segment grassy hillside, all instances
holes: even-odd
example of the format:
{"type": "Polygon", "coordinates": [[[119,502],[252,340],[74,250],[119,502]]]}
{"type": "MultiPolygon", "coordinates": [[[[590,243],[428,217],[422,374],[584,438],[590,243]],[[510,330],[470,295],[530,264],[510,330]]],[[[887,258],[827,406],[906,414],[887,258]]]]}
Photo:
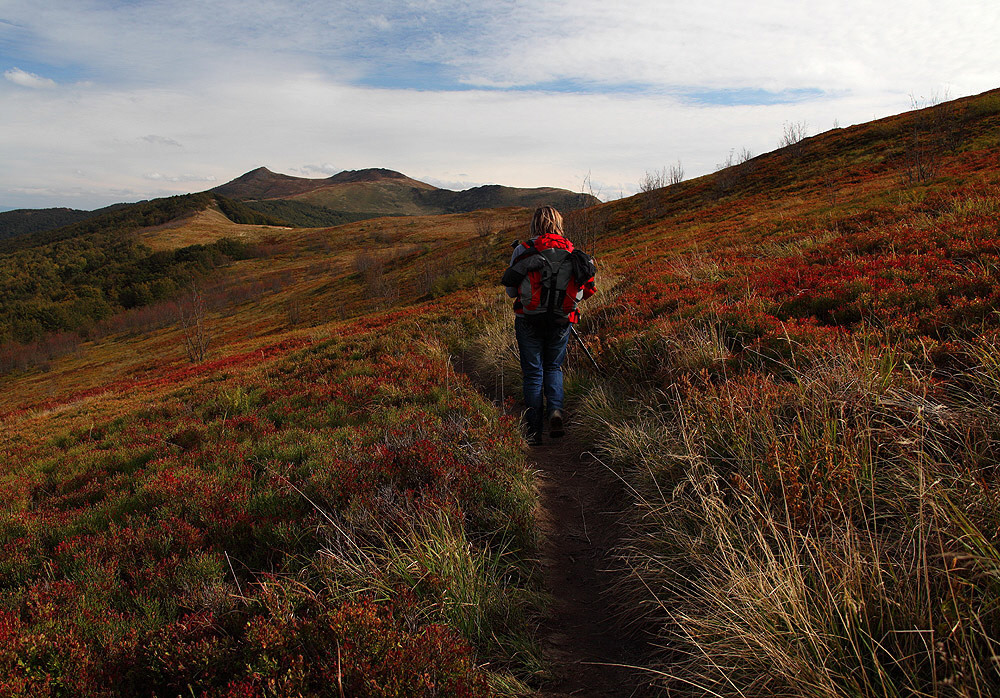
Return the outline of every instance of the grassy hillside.
{"type": "Polygon", "coordinates": [[[574,210],[598,203],[594,197],[554,188],[525,189],[493,185],[477,187],[459,192],[431,187],[427,185],[413,186],[411,179],[389,179],[380,181],[345,181],[330,187],[318,189],[293,196],[290,201],[328,209],[338,214],[375,216],[396,215],[430,215],[442,213],[460,213],[492,208],[513,207],[534,208],[543,205],[553,205],[564,211],[574,210]]]}
{"type": "Polygon", "coordinates": [[[508,187],[497,185],[487,185],[456,192],[440,189],[424,193],[423,200],[441,207],[448,212],[469,212],[481,209],[511,207],[535,208],[546,205],[552,205],[562,211],[573,211],[597,204],[598,200],[590,195],[581,193],[573,193],[565,190],[548,187],[529,189],[508,187]]]}
{"type": "Polygon", "coordinates": [[[118,205],[102,209],[100,215],[66,226],[8,240],[0,240],[0,254],[44,246],[63,241],[116,235],[120,238],[140,229],[164,224],[214,205],[221,209],[231,221],[242,224],[271,225],[284,225],[283,221],[271,218],[252,210],[237,202],[209,193],[175,196],[132,204],[118,205]]]}
{"type": "MultiPolygon", "coordinates": [[[[524,233],[529,210],[510,210],[362,221],[331,228],[263,232],[258,253],[203,272],[197,292],[107,314],[100,332],[47,362],[0,377],[0,479],[8,495],[0,509],[0,693],[12,695],[339,695],[365,696],[518,695],[545,676],[533,635],[545,599],[538,593],[531,479],[513,422],[454,370],[452,358],[507,395],[518,392],[507,301],[496,286],[511,238],[524,233]],[[199,329],[207,341],[199,358],[185,350],[199,329]]],[[[1000,168],[1000,91],[869,124],[828,132],[705,177],[570,215],[571,235],[599,257],[599,288],[581,327],[603,370],[596,373],[572,354],[567,375],[572,425],[627,485],[630,544],[619,552],[621,617],[662,651],[649,659],[650,677],[669,695],[775,696],[989,696],[1000,691],[996,656],[1000,640],[998,455],[1000,168]]],[[[146,233],[186,242],[207,220],[194,217],[180,226],[146,233]]]]}
{"type": "Polygon", "coordinates": [[[319,227],[330,227],[367,219],[371,217],[367,212],[348,212],[335,210],[322,206],[310,204],[303,201],[279,199],[259,200],[243,202],[247,207],[264,214],[286,222],[296,227],[310,228],[319,227]]]}
{"type": "Polygon", "coordinates": [[[1000,201],[1000,91],[848,129],[829,132],[715,174],[604,207],[575,219],[580,234],[593,231],[606,269],[619,277],[587,319],[606,375],[580,378],[576,390],[580,419],[634,494],[633,543],[622,555],[622,610],[666,648],[656,668],[674,691],[737,696],[800,696],[994,695],[1000,688],[995,656],[1000,635],[996,582],[1000,573],[996,379],[1000,347],[998,248],[1000,201]]]}
{"type": "Polygon", "coordinates": [[[321,206],[338,212],[363,213],[376,216],[395,215],[417,215],[441,213],[440,209],[425,205],[422,198],[423,192],[433,189],[428,184],[418,188],[410,184],[411,180],[386,179],[377,181],[348,181],[296,195],[291,197],[293,201],[302,202],[315,206],[321,206]]]}
{"type": "Polygon", "coordinates": [[[112,316],[102,337],[52,361],[46,371],[30,370],[4,378],[1,451],[5,500],[0,518],[0,631],[0,686],[7,695],[325,695],[338,680],[348,695],[386,696],[515,694],[522,679],[539,670],[527,619],[537,596],[531,565],[533,496],[515,425],[454,372],[439,334],[460,332],[456,311],[470,304],[460,300],[419,301],[471,280],[442,264],[442,251],[473,230],[470,216],[386,220],[336,230],[295,231],[255,256],[216,270],[201,289],[210,341],[205,359],[193,363],[184,350],[184,328],[163,311],[146,317],[143,307],[112,316]]]}
{"type": "Polygon", "coordinates": [[[522,631],[517,594],[529,574],[512,552],[530,544],[530,500],[511,422],[499,423],[490,406],[445,370],[446,358],[430,344],[413,346],[396,323],[396,342],[381,342],[374,328],[328,338],[291,337],[193,367],[132,382],[123,393],[76,399],[68,411],[9,422],[4,439],[6,514],[3,522],[5,610],[0,610],[6,641],[0,655],[5,695],[170,695],[190,689],[210,695],[325,694],[336,674],[352,695],[420,695],[430,686],[449,695],[487,695],[482,658],[493,657],[501,668],[522,631]]]}

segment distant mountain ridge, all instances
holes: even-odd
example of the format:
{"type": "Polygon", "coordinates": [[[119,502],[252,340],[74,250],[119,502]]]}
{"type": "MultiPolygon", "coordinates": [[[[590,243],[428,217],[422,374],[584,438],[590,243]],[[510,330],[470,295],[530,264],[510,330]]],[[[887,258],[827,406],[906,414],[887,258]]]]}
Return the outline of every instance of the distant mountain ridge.
{"type": "Polygon", "coordinates": [[[25,249],[41,247],[66,240],[88,238],[96,236],[127,238],[144,228],[160,226],[204,210],[214,205],[227,218],[236,224],[285,226],[285,222],[263,214],[240,203],[210,192],[195,193],[143,201],[133,204],[117,204],[91,212],[84,218],[76,222],[27,234],[0,238],[0,255],[25,249]]]}
{"type": "MultiPolygon", "coordinates": [[[[485,208],[554,206],[561,211],[570,211],[601,203],[596,197],[559,188],[519,188],[496,185],[486,185],[459,191],[444,189],[411,178],[402,173],[384,168],[373,168],[344,171],[327,178],[306,178],[276,173],[265,167],[259,167],[207,192],[235,201],[275,221],[297,227],[325,227],[385,216],[432,215],[469,212],[485,208]]],[[[22,209],[0,213],[0,240],[57,230],[133,204],[116,204],[94,211],[82,211],[68,208],[22,209]]]]}
{"type": "Polygon", "coordinates": [[[307,216],[313,225],[328,215],[330,224],[375,217],[407,215],[432,215],[468,212],[484,208],[515,206],[530,208],[548,204],[566,212],[600,203],[596,197],[557,188],[517,188],[498,185],[487,185],[460,191],[444,189],[413,179],[402,173],[382,168],[343,171],[328,178],[301,178],[273,172],[265,167],[259,167],[210,191],[241,202],[255,209],[285,219],[294,224],[303,224],[296,220],[300,214],[307,216]]]}
{"type": "Polygon", "coordinates": [[[359,170],[349,170],[343,171],[329,178],[327,181],[334,183],[359,182],[365,182],[378,181],[382,179],[405,180],[409,182],[424,186],[432,186],[412,179],[401,173],[392,170],[381,168],[370,168],[359,170]]]}

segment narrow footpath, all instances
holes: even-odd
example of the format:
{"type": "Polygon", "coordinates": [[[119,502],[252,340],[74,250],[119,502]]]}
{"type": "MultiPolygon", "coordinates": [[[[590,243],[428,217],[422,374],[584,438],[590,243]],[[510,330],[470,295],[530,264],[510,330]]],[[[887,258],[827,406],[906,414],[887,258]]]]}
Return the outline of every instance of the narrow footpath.
{"type": "Polygon", "coordinates": [[[621,508],[623,499],[621,483],[571,438],[553,440],[546,438],[545,445],[533,448],[529,454],[539,473],[539,509],[537,519],[543,539],[539,553],[546,589],[553,597],[552,606],[541,627],[543,649],[555,676],[538,694],[537,698],[637,698],[648,695],[648,674],[630,667],[642,664],[643,648],[623,631],[615,621],[615,610],[612,601],[612,552],[623,533],[621,508]]]}

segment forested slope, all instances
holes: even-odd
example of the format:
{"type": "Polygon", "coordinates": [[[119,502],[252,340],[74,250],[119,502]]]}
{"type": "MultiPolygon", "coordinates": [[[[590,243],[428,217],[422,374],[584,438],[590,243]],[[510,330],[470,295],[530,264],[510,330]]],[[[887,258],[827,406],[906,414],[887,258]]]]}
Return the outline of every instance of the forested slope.
{"type": "Polygon", "coordinates": [[[61,227],[75,223],[92,216],[93,212],[64,208],[52,208],[48,209],[23,209],[0,212],[0,239],[18,236],[61,227]]]}
{"type": "Polygon", "coordinates": [[[142,228],[162,225],[216,204],[233,222],[266,225],[278,222],[216,195],[202,194],[173,197],[124,207],[62,228],[0,241],[0,345],[13,342],[28,343],[53,332],[70,331],[86,334],[97,323],[120,311],[175,297],[186,280],[239,258],[256,253],[245,241],[230,239],[168,251],[154,252],[136,236],[142,228]]]}

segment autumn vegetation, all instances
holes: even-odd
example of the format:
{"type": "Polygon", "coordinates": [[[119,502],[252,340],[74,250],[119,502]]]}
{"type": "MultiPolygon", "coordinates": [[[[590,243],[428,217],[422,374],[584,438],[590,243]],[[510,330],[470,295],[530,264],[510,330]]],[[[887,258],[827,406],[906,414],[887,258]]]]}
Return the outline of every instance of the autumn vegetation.
{"type": "MultiPolygon", "coordinates": [[[[0,696],[523,696],[547,677],[534,629],[547,601],[538,584],[533,474],[508,408],[520,389],[506,302],[496,286],[510,237],[521,234],[530,211],[506,208],[497,212],[367,220],[332,228],[263,230],[256,236],[152,253],[162,221],[155,214],[106,236],[94,219],[3,252],[0,263],[24,293],[6,296],[3,335],[5,361],[0,417],[0,696]],[[199,356],[188,354],[181,308],[195,281],[208,340],[199,356]]],[[[600,260],[599,287],[581,326],[602,369],[595,372],[572,348],[567,373],[572,427],[621,482],[630,538],[615,554],[615,588],[624,629],[652,640],[646,671],[653,690],[672,695],[763,696],[990,696],[1000,691],[999,435],[1000,431],[1000,94],[994,92],[806,138],[798,131],[774,153],[740,158],[715,174],[665,185],[567,216],[571,234],[600,260]]]]}
{"type": "MultiPolygon", "coordinates": [[[[595,247],[606,282],[582,327],[599,354],[601,375],[577,360],[573,380],[578,427],[586,429],[604,463],[623,478],[631,505],[631,541],[621,552],[616,594],[627,625],[664,649],[647,667],[655,684],[676,694],[741,696],[987,696],[1000,691],[998,586],[997,373],[1000,363],[998,220],[1000,216],[1000,96],[996,92],[798,141],[767,155],[733,162],[721,173],[653,190],[604,208],[595,247]],[[914,170],[916,161],[933,164],[933,177],[914,170]]],[[[500,355],[505,340],[499,331],[482,356],[500,355]]],[[[594,218],[572,217],[586,231],[594,218]]]]}
{"type": "MultiPolygon", "coordinates": [[[[721,695],[897,696],[992,695],[1000,686],[996,655],[1000,638],[997,470],[998,262],[1000,95],[991,94],[815,137],[739,165],[722,190],[710,178],[661,191],[672,213],[605,238],[606,256],[621,254],[620,281],[591,319],[609,375],[581,386],[582,413],[610,465],[628,478],[636,506],[633,542],[622,554],[625,612],[670,649],[655,668],[663,685],[721,695]],[[914,176],[915,149],[936,167],[935,177],[914,176]]],[[[638,214],[623,205],[618,220],[638,214]]]]}

